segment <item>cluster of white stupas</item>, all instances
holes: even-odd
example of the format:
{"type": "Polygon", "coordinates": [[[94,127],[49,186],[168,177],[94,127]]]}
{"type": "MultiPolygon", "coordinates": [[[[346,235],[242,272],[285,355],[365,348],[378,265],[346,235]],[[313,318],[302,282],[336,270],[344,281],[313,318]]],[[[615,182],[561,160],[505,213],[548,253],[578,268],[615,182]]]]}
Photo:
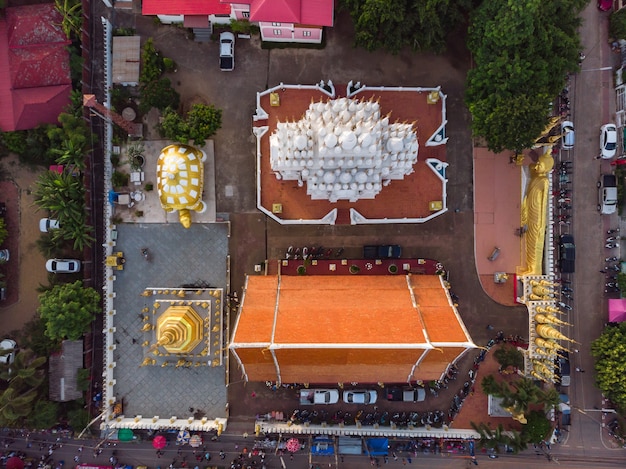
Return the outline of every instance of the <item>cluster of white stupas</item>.
{"type": "Polygon", "coordinates": [[[307,184],[307,192],[314,200],[326,199],[331,201],[346,200],[372,199],[393,179],[402,179],[413,171],[413,165],[417,162],[418,142],[413,123],[389,123],[389,115],[381,118],[379,102],[340,98],[323,102],[311,103],[303,118],[297,122],[277,123],[276,129],[270,137],[270,164],[278,179],[293,180],[307,184]]]}

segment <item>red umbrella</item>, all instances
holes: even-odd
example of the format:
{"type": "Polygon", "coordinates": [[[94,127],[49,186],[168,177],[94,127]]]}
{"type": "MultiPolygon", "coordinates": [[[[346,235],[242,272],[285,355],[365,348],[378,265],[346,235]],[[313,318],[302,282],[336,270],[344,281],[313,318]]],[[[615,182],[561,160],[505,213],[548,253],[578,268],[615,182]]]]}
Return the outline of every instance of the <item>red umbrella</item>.
{"type": "Polygon", "coordinates": [[[166,446],[167,442],[166,438],[162,435],[159,435],[155,436],[152,442],[152,444],[155,449],[162,449],[166,446]]]}
{"type": "Polygon", "coordinates": [[[9,469],[23,469],[24,467],[24,462],[21,458],[17,457],[10,457],[6,462],[6,468],[9,469]]]}
{"type": "Polygon", "coordinates": [[[300,441],[299,440],[295,438],[290,438],[286,443],[286,447],[287,451],[292,452],[297,452],[301,447],[300,441]]]}

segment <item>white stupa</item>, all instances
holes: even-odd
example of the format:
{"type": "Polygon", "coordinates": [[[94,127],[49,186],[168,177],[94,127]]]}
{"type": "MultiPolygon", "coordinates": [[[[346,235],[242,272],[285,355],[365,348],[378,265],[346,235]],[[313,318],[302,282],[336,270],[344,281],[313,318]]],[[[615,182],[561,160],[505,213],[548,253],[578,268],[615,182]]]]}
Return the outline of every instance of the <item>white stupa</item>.
{"type": "Polygon", "coordinates": [[[389,123],[389,116],[381,117],[379,104],[371,100],[363,101],[346,98],[341,98],[324,102],[311,103],[301,120],[291,123],[277,123],[276,129],[270,137],[270,164],[278,179],[306,181],[308,194],[315,200],[327,199],[331,201],[346,200],[373,199],[383,187],[395,179],[399,180],[413,172],[413,165],[417,162],[418,142],[413,125],[404,123],[389,123]]]}

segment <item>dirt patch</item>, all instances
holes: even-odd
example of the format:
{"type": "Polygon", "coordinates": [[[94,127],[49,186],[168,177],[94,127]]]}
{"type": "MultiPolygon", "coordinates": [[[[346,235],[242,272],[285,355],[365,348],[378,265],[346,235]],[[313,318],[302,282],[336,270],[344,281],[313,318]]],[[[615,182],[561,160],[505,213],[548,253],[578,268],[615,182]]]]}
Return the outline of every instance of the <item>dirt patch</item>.
{"type": "Polygon", "coordinates": [[[183,102],[182,109],[183,115],[184,115],[189,112],[194,105],[199,104],[205,105],[209,105],[209,103],[207,99],[199,95],[195,95],[187,99],[183,102]]]}
{"type": "Polygon", "coordinates": [[[48,283],[45,267],[45,260],[37,248],[36,242],[41,234],[38,228],[39,219],[48,215],[37,211],[32,193],[36,179],[43,169],[21,165],[16,157],[11,156],[2,160],[3,172],[8,175],[8,179],[0,184],[0,201],[7,203],[7,215],[9,226],[9,239],[5,243],[11,251],[10,262],[5,266],[9,269],[7,277],[9,299],[0,306],[1,317],[0,335],[4,336],[23,327],[34,315],[39,305],[37,288],[48,283]]]}
{"type": "Polygon", "coordinates": [[[6,207],[6,213],[4,218],[8,235],[2,246],[2,249],[8,249],[10,254],[9,262],[0,265],[0,273],[4,275],[3,281],[6,282],[6,299],[0,303],[0,307],[7,307],[16,303],[19,298],[19,193],[18,189],[13,181],[0,181],[0,202],[4,203],[6,207]]]}

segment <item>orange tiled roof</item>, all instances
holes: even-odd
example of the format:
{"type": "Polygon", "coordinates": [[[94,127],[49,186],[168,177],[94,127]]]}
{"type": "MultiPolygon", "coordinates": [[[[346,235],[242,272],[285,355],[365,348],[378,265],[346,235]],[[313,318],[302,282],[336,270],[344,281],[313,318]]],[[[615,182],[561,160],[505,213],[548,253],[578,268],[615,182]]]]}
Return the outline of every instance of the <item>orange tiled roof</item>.
{"type": "Polygon", "coordinates": [[[449,364],[473,344],[450,300],[439,276],[355,276],[285,276],[249,277],[231,346],[249,380],[322,383],[339,382],[403,382],[414,379],[438,379],[449,364]]]}

